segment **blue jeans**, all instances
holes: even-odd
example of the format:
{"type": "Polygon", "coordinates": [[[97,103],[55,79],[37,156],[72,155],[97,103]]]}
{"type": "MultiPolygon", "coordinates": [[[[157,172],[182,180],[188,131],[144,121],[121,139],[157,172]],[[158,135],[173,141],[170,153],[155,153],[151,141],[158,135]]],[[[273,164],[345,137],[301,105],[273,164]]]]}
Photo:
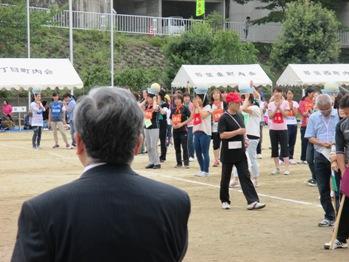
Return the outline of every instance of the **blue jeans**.
{"type": "Polygon", "coordinates": [[[211,138],[210,136],[205,133],[201,131],[199,131],[194,133],[194,145],[197,158],[198,161],[200,166],[200,171],[208,173],[209,171],[209,165],[210,161],[209,154],[209,149],[211,138]]]}
{"type": "Polygon", "coordinates": [[[194,157],[194,144],[193,131],[193,127],[188,127],[188,149],[189,157],[195,158],[194,157]]]}

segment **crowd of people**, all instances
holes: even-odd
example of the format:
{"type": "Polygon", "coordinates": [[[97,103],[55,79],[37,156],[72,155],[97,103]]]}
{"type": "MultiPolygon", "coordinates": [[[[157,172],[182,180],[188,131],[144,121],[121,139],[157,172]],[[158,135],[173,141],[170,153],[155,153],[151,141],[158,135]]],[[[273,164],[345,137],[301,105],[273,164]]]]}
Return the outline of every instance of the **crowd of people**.
{"type": "MultiPolygon", "coordinates": [[[[117,229],[109,223],[127,228],[130,237],[117,244],[123,245],[127,242],[142,246],[149,239],[134,238],[132,229],[142,236],[150,232],[144,230],[146,221],[162,230],[154,230],[152,238],[158,251],[153,253],[160,257],[173,254],[173,261],[180,261],[184,256],[188,245],[187,224],[190,211],[190,203],[188,195],[181,191],[137,175],[129,168],[135,154],[146,150],[149,160],[146,169],[160,169],[163,162],[167,161],[167,149],[173,139],[176,161],[175,168],[190,168],[190,162],[197,160],[199,169],[195,175],[199,177],[210,177],[210,168],[221,166],[221,178],[219,196],[222,209],[230,209],[229,185],[238,181],[247,202],[247,210],[257,210],[265,208],[256,191],[259,176],[258,155],[262,136],[261,123],[266,122],[269,128],[271,156],[275,165],[272,175],[280,174],[282,164],[284,176],[290,175],[290,164],[308,163],[313,177],[307,183],[318,187],[321,205],[324,211],[324,218],[318,223],[318,227],[332,227],[336,223],[333,241],[324,244],[324,248],[347,248],[349,233],[349,171],[348,167],[349,151],[349,95],[339,90],[323,88],[322,93],[311,87],[305,90],[305,95],[298,104],[295,100],[293,91],[274,87],[270,101],[264,101],[263,92],[251,84],[226,93],[219,89],[195,88],[193,94],[177,91],[170,96],[155,83],[143,93],[136,103],[129,92],[122,89],[94,89],[76,105],[73,97],[67,93],[60,101],[57,93],[52,94],[52,102],[46,107],[42,104],[40,94],[36,94],[31,106],[34,148],[40,147],[41,130],[43,125],[43,113],[48,110],[48,121],[54,132],[54,149],[58,147],[57,129],[61,132],[67,148],[71,148],[64,134],[67,123],[73,126],[73,145],[77,145],[77,154],[85,169],[81,178],[67,185],[25,202],[21,210],[17,240],[13,256],[14,260],[29,256],[46,258],[57,256],[58,260],[71,261],[80,254],[69,249],[71,245],[82,246],[72,236],[83,233],[85,239],[90,238],[89,228],[102,218],[99,229],[92,232],[102,239],[106,238],[104,233],[111,228],[119,235],[122,227],[117,229]],[[297,116],[301,116],[301,128],[302,150],[300,162],[294,160],[294,150],[298,129],[297,116]],[[63,244],[53,256],[45,236],[60,235],[55,239],[63,244]],[[55,211],[57,204],[69,211],[70,216],[55,211]],[[45,220],[44,226],[38,229],[37,211],[45,220]],[[67,229],[77,219],[85,223],[79,223],[77,231],[67,229]],[[164,237],[161,232],[171,232],[166,245],[162,245],[164,237]],[[213,142],[213,162],[209,155],[211,139],[213,142]],[[137,208],[127,206],[130,200],[137,208]],[[113,211],[122,210],[122,217],[113,211]],[[76,204],[80,205],[80,212],[76,212],[76,204]],[[333,206],[331,192],[335,192],[333,206]],[[71,250],[65,253],[61,248],[71,250]],[[98,201],[100,205],[90,205],[98,201]],[[160,155],[158,151],[160,140],[160,155]],[[98,215],[107,212],[105,216],[98,215]],[[154,209],[155,205],[161,208],[154,209]]],[[[151,254],[142,249],[143,253],[116,253],[114,248],[107,249],[109,257],[143,257],[151,254]]],[[[94,242],[89,242],[88,251],[94,242]]]]}
{"type": "MultiPolygon", "coordinates": [[[[337,162],[336,154],[343,152],[347,142],[340,141],[336,141],[340,131],[335,127],[341,124],[340,119],[346,118],[344,111],[347,106],[344,101],[349,101],[349,96],[339,90],[325,87],[321,92],[313,87],[309,87],[305,90],[305,94],[299,102],[294,100],[294,91],[290,89],[286,91],[279,87],[274,88],[270,100],[265,102],[263,92],[252,85],[241,86],[229,93],[216,88],[210,91],[206,88],[195,88],[193,96],[186,92],[176,91],[171,97],[163,91],[157,83],[143,93],[143,101],[138,102],[143,111],[145,116],[146,149],[149,156],[149,163],[146,168],[162,168],[160,163],[166,161],[166,150],[161,149],[161,159],[157,153],[157,145],[161,128],[159,118],[163,120],[167,115],[167,127],[163,129],[173,133],[176,156],[176,168],[189,168],[189,163],[196,157],[200,170],[195,175],[201,177],[206,177],[210,175],[210,167],[217,167],[222,165],[222,172],[220,196],[223,209],[230,209],[229,187],[240,185],[248,203],[248,209],[259,209],[265,207],[264,203],[260,203],[255,189],[258,185],[259,167],[257,159],[261,157],[259,148],[263,133],[262,129],[263,123],[267,124],[269,129],[271,156],[275,165],[272,175],[281,174],[281,166],[284,166],[283,175],[290,175],[290,165],[299,164],[307,164],[312,177],[307,181],[308,185],[318,187],[320,196],[320,201],[325,213],[324,217],[317,226],[322,227],[334,226],[335,214],[339,207],[339,190],[335,190],[331,183],[331,176],[339,188],[341,176],[340,172],[344,173],[345,168],[339,169],[337,162]],[[299,160],[295,160],[295,148],[298,130],[298,118],[300,118],[301,155],[299,160]],[[212,139],[214,160],[210,162],[210,143],[212,139]],[[334,197],[337,205],[333,206],[332,201],[334,197]],[[340,145],[341,152],[337,151],[340,145]]],[[[347,247],[346,240],[349,236],[348,223],[345,219],[349,212],[347,204],[344,208],[338,238],[335,244],[336,248],[347,247]]],[[[171,137],[168,133],[162,137],[171,137]]]]}
{"type": "Polygon", "coordinates": [[[68,93],[63,95],[63,99],[61,101],[58,93],[54,92],[52,95],[52,101],[50,104],[42,102],[40,93],[34,93],[34,97],[33,101],[30,105],[29,116],[30,114],[30,125],[33,131],[32,142],[32,147],[39,150],[41,141],[42,129],[45,127],[50,128],[53,132],[54,141],[55,143],[52,148],[54,149],[60,147],[58,139],[58,131],[59,131],[65,144],[65,148],[73,149],[76,145],[74,135],[74,111],[76,104],[75,98],[68,93]],[[67,136],[65,130],[70,129],[72,143],[69,144],[67,136]]]}
{"type": "MultiPolygon", "coordinates": [[[[265,208],[265,204],[261,203],[256,192],[260,175],[258,160],[261,156],[261,144],[263,136],[263,126],[267,124],[269,131],[271,154],[275,167],[271,172],[272,175],[291,175],[290,165],[299,164],[307,164],[312,177],[307,181],[308,185],[318,187],[321,204],[325,213],[324,218],[318,223],[320,227],[334,226],[336,212],[339,208],[340,194],[331,183],[331,177],[340,186],[341,176],[345,171],[348,138],[345,131],[349,102],[349,95],[341,91],[325,88],[321,92],[312,86],[305,89],[305,94],[299,102],[295,101],[293,89],[285,90],[279,87],[274,87],[270,99],[266,101],[262,89],[254,87],[252,83],[238,87],[230,92],[217,88],[194,88],[192,94],[178,90],[169,95],[156,82],[139,96],[135,95],[144,116],[144,143],[141,151],[148,154],[149,162],[145,169],[160,169],[162,164],[167,160],[167,150],[170,145],[174,146],[176,163],[174,168],[190,169],[190,162],[197,161],[199,169],[194,175],[200,177],[209,177],[211,168],[221,167],[220,199],[223,209],[230,209],[229,187],[241,187],[246,199],[248,210],[265,208]],[[295,148],[298,130],[298,118],[300,118],[300,126],[301,152],[299,161],[295,159],[295,148]],[[332,201],[334,197],[337,204],[333,206],[332,201]],[[214,159],[210,160],[210,150],[214,159]],[[343,153],[344,157],[335,157],[343,153]]],[[[58,131],[61,135],[66,148],[74,148],[76,144],[74,134],[74,111],[76,104],[74,97],[67,93],[61,98],[56,92],[52,94],[52,102],[43,104],[40,94],[34,94],[34,101],[30,104],[31,124],[33,130],[32,145],[35,149],[40,148],[42,129],[45,125],[45,113],[47,116],[47,124],[53,132],[54,142],[53,148],[59,148],[58,131]],[[69,126],[71,133],[71,144],[65,133],[69,126]]],[[[344,221],[349,212],[347,200],[345,205],[336,247],[347,247],[346,239],[349,235],[348,223],[344,221]]],[[[10,106],[5,100],[2,113],[11,118],[10,106]]]]}

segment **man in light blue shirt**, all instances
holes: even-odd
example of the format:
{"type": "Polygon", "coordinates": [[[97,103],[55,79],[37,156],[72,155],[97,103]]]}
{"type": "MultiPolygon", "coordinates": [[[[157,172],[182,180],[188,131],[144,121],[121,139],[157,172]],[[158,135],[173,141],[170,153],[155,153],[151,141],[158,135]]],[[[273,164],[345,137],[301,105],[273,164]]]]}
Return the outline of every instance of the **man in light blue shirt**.
{"type": "Polygon", "coordinates": [[[319,95],[316,100],[316,104],[318,111],[311,115],[306,129],[305,138],[309,138],[309,142],[313,144],[315,149],[314,156],[315,171],[317,183],[320,195],[320,201],[325,213],[324,219],[318,224],[321,227],[333,226],[335,218],[335,212],[332,204],[331,197],[330,179],[331,177],[331,167],[330,156],[331,150],[335,150],[335,132],[336,126],[339,121],[339,117],[337,111],[332,106],[332,101],[330,95],[319,95]]]}
{"type": "Polygon", "coordinates": [[[67,122],[68,122],[70,126],[70,130],[72,141],[72,147],[75,147],[76,145],[75,139],[74,136],[75,131],[74,124],[74,111],[76,104],[76,102],[74,98],[68,93],[66,93],[63,97],[63,102],[66,109],[67,117],[67,122]]]}

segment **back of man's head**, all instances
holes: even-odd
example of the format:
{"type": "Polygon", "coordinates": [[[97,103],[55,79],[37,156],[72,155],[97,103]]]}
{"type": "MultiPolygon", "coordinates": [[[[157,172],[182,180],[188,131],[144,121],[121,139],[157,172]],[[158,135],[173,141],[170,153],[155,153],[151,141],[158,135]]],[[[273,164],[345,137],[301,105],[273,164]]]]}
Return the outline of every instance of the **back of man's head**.
{"type": "Polygon", "coordinates": [[[105,162],[111,164],[129,164],[133,159],[135,149],[143,130],[143,114],[131,92],[120,88],[98,88],[90,91],[88,95],[83,97],[78,103],[74,114],[75,118],[75,125],[76,131],[81,138],[84,144],[89,157],[98,162],[105,162]]]}

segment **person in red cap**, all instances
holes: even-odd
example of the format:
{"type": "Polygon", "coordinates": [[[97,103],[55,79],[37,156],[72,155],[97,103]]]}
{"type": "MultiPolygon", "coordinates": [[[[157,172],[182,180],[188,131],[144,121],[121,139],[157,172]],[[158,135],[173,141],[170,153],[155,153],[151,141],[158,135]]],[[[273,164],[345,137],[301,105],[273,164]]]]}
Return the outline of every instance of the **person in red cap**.
{"type": "Polygon", "coordinates": [[[248,168],[248,162],[245,151],[246,149],[246,141],[245,139],[246,131],[242,114],[239,112],[240,108],[241,98],[239,94],[231,92],[227,95],[226,100],[228,107],[227,111],[220,118],[218,126],[218,131],[222,140],[221,153],[222,173],[220,187],[220,201],[221,199],[223,209],[230,209],[229,188],[229,184],[233,167],[234,165],[237,169],[242,190],[248,204],[247,208],[248,210],[261,209],[265,207],[265,204],[260,203],[257,193],[251,180],[248,168]]]}

